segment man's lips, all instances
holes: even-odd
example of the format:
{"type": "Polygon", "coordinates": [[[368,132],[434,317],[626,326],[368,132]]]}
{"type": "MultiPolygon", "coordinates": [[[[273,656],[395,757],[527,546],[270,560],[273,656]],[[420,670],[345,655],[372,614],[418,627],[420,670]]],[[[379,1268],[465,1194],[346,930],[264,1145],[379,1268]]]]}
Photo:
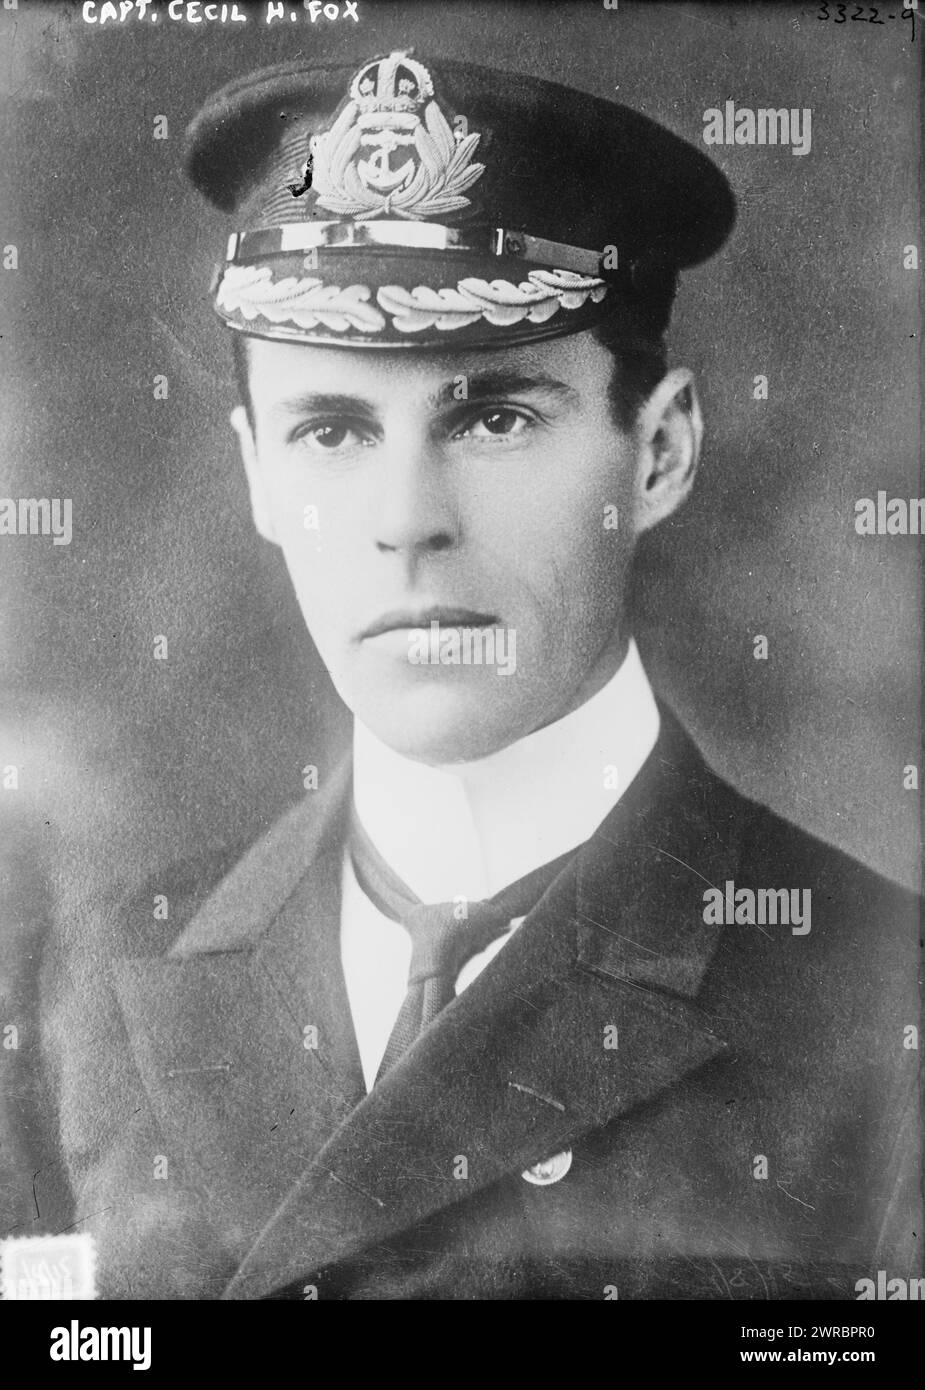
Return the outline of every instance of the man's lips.
{"type": "Polygon", "coordinates": [[[360,633],[360,640],[365,640],[390,631],[418,629],[427,629],[433,623],[450,628],[479,628],[495,626],[498,622],[496,615],[465,608],[433,606],[422,610],[395,610],[385,613],[360,633]]]}

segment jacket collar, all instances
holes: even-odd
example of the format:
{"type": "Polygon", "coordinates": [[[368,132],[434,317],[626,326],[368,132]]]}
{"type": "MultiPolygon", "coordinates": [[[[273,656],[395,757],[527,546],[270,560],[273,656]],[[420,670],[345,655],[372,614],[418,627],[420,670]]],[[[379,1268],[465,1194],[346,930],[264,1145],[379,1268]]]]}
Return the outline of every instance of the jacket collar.
{"type": "MultiPolygon", "coordinates": [[[[186,1183],[211,1194],[213,1210],[229,1216],[229,1227],[258,1228],[303,1170],[306,1154],[318,1150],[366,1094],[340,965],[338,936],[340,855],[350,768],[346,762],[314,801],[309,797],[280,819],[219,884],[167,954],[160,957],[121,957],[112,961],[111,974],[135,1061],[158,1122],[186,1183]]],[[[230,1240],[234,1256],[226,1281],[246,1248],[230,1240]]]]}
{"type": "MultiPolygon", "coordinates": [[[[703,888],[734,871],[743,802],[712,775],[669,712],[662,709],[663,731],[651,758],[626,795],[492,963],[449,1007],[379,1084],[352,1109],[330,1112],[331,1130],[288,1190],[223,1294],[232,1299],[261,1297],[388,1236],[562,1149],[592,1130],[649,1100],[722,1051],[724,1044],[694,1000],[722,930],[703,923],[703,888]],[[459,1182],[454,1164],[464,1146],[468,1180],[459,1182]],[[604,1048],[605,1030],[617,1025],[616,1048],[604,1048]]],[[[328,934],[338,934],[335,896],[328,899],[328,934]]],[[[273,959],[272,928],[255,953],[273,959]]],[[[285,947],[278,947],[278,968],[283,968],[285,947]]]]}

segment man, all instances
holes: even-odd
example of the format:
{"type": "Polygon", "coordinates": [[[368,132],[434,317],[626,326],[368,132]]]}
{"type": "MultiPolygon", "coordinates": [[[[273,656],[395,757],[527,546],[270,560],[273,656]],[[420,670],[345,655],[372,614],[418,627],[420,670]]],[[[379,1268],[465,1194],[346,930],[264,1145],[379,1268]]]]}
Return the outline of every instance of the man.
{"type": "Polygon", "coordinates": [[[94,1235],[100,1295],[123,1298],[854,1298],[859,1278],[917,1269],[915,905],[909,895],[736,793],[713,774],[650,687],[629,629],[626,588],[637,538],[681,505],[695,478],[703,425],[692,373],[666,367],[663,341],[680,270],[713,255],[731,231],[734,203],[723,176],[702,154],[634,112],[548,82],[430,59],[407,50],[351,64],[290,64],[234,82],[210,101],[189,130],[188,171],[206,197],[236,218],[214,304],[232,331],[242,402],[233,414],[258,531],[281,549],[313,641],[356,725],[351,759],[306,767],[307,797],[252,846],[173,869],[48,954],[44,1057],[76,1229],[94,1235]],[[311,159],[312,185],[295,196],[292,184],[311,159]]]}

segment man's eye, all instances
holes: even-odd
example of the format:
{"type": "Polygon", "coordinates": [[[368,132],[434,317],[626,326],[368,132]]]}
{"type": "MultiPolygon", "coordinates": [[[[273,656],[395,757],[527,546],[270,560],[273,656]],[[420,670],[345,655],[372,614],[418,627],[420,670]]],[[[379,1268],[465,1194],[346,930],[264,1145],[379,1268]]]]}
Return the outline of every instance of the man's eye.
{"type": "Polygon", "coordinates": [[[297,437],[297,441],[316,451],[334,451],[345,446],[350,447],[367,442],[365,437],[356,427],[344,422],[331,422],[312,426],[301,431],[297,437]]]}
{"type": "Polygon", "coordinates": [[[528,417],[513,408],[492,408],[481,413],[462,433],[468,437],[486,439],[492,437],[521,435],[533,423],[528,417]]]}

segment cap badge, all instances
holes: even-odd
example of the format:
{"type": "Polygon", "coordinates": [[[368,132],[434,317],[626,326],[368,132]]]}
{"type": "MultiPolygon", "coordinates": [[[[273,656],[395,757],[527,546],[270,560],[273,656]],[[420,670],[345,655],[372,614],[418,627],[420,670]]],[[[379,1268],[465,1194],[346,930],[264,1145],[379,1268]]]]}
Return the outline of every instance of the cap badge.
{"type": "Polygon", "coordinates": [[[318,193],[317,204],[333,212],[361,220],[383,216],[419,220],[458,211],[471,203],[464,193],[483,175],[485,165],[470,162],[481,137],[475,132],[456,136],[435,98],[429,70],[409,56],[409,51],[396,51],[361,67],[351,82],[349,99],[329,132],[311,138],[310,150],[314,160],[313,185],[318,193]]]}

